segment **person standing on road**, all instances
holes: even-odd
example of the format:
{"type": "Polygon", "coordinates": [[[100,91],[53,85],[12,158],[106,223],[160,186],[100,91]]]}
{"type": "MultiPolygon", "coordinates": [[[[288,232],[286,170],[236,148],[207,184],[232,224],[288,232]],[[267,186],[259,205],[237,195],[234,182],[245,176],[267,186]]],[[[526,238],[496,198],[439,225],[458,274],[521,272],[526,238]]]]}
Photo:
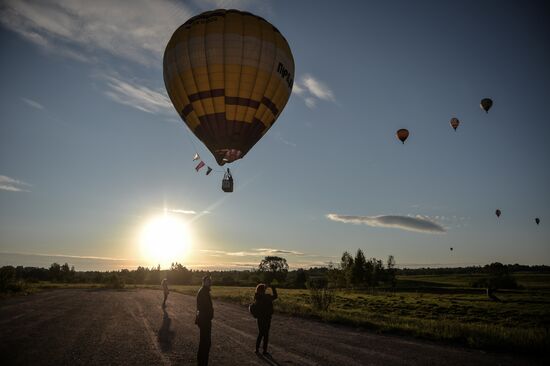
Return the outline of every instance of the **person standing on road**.
{"type": "Polygon", "coordinates": [[[166,278],[164,278],[161,283],[161,285],[163,289],[164,294],[164,298],[163,305],[161,306],[165,307],[166,306],[166,302],[169,292],[168,286],[168,282],[166,278]]]}
{"type": "Polygon", "coordinates": [[[278,298],[277,292],[275,286],[271,285],[272,294],[266,294],[266,284],[259,284],[256,288],[255,298],[254,299],[256,306],[257,321],[259,333],[256,342],[256,347],[255,352],[259,353],[260,344],[263,338],[263,355],[269,355],[267,351],[271,321],[273,312],[273,301],[278,298]]]}
{"type": "Polygon", "coordinates": [[[208,366],[209,352],[211,344],[211,330],[214,311],[210,293],[211,279],[209,275],[202,278],[202,285],[197,295],[197,307],[195,323],[200,328],[200,340],[197,358],[199,366],[208,366]]]}

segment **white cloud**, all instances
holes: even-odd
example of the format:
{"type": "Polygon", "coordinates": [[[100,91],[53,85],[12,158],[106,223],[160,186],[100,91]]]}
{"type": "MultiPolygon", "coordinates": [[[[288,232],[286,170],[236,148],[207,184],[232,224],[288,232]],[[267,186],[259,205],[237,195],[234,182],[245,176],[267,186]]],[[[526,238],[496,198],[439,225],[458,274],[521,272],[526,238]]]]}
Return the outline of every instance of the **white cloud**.
{"type": "Polygon", "coordinates": [[[94,1],[78,0],[48,0],[39,2],[26,0],[6,0],[0,10],[0,23],[32,42],[46,48],[51,47],[65,51],[65,55],[74,55],[83,60],[92,58],[95,53],[100,50],[116,56],[146,65],[160,65],[163,50],[173,31],[193,14],[187,6],[176,1],[158,0],[153,2],[148,0],[118,1],[98,0],[94,1]]]}
{"type": "Polygon", "coordinates": [[[8,177],[9,176],[0,175],[0,190],[10,191],[15,192],[28,192],[30,191],[26,188],[31,186],[30,184],[8,177]]]}
{"type": "Polygon", "coordinates": [[[175,209],[170,209],[167,211],[174,213],[178,213],[190,215],[194,215],[198,213],[197,212],[193,210],[189,210],[175,209]]]}
{"type": "Polygon", "coordinates": [[[327,85],[310,75],[305,75],[302,79],[303,84],[311,94],[320,99],[328,101],[334,101],[334,96],[332,90],[329,89],[327,85]]]}
{"type": "Polygon", "coordinates": [[[312,97],[306,97],[304,100],[307,107],[311,109],[314,109],[316,106],[316,100],[312,97]]]}
{"type": "Polygon", "coordinates": [[[254,0],[197,0],[197,4],[202,5],[207,9],[241,9],[246,6],[250,4],[254,0]]]}
{"type": "Polygon", "coordinates": [[[257,249],[253,249],[262,253],[262,255],[286,254],[299,255],[304,255],[304,253],[298,251],[282,249],[268,248],[255,248],[257,249]]]}
{"type": "Polygon", "coordinates": [[[410,231],[429,233],[445,233],[446,231],[444,227],[424,216],[418,215],[414,217],[410,216],[388,215],[372,216],[356,216],[332,214],[325,215],[329,220],[346,223],[363,224],[374,227],[380,227],[395,228],[410,231]]]}
{"type": "Polygon", "coordinates": [[[308,108],[313,109],[317,106],[318,101],[323,101],[336,102],[334,94],[330,88],[323,82],[317,79],[309,74],[307,74],[301,78],[300,81],[296,81],[293,86],[293,93],[297,95],[304,100],[304,102],[308,108]]]}
{"type": "Polygon", "coordinates": [[[26,104],[34,108],[39,109],[44,109],[44,106],[41,104],[37,102],[30,99],[25,98],[21,98],[26,104]]]}
{"type": "Polygon", "coordinates": [[[254,257],[273,256],[282,254],[289,255],[302,256],[305,254],[298,251],[282,249],[268,248],[255,248],[250,251],[238,251],[232,252],[220,250],[212,250],[204,249],[200,251],[206,253],[211,256],[215,256],[217,257],[221,256],[240,257],[254,257]]]}
{"type": "Polygon", "coordinates": [[[300,84],[296,82],[293,84],[292,93],[294,93],[301,96],[302,95],[306,92],[306,89],[301,86],[300,85],[300,84]]]}
{"type": "MultiPolygon", "coordinates": [[[[0,25],[12,30],[49,53],[93,64],[96,69],[112,68],[116,64],[104,56],[114,56],[127,61],[124,68],[126,75],[129,71],[126,65],[137,64],[153,67],[158,69],[162,67],[162,57],[165,45],[176,28],[193,15],[188,5],[169,0],[159,0],[152,2],[147,0],[119,1],[97,0],[92,2],[84,0],[46,0],[37,2],[28,0],[5,0],[0,8],[0,25]]],[[[171,102],[164,92],[164,87],[155,88],[147,86],[158,82],[137,84],[134,80],[117,76],[102,77],[105,83],[104,94],[115,102],[127,105],[148,113],[174,112],[171,102]]],[[[39,108],[33,101],[25,100],[28,105],[39,108]]],[[[109,75],[118,74],[111,71],[109,75]]]]}
{"type": "Polygon", "coordinates": [[[104,94],[116,102],[122,104],[127,105],[148,113],[157,113],[159,112],[168,113],[173,111],[172,103],[163,90],[155,90],[139,84],[122,80],[120,78],[112,76],[102,76],[106,81],[107,90],[104,91],[104,94]]]}

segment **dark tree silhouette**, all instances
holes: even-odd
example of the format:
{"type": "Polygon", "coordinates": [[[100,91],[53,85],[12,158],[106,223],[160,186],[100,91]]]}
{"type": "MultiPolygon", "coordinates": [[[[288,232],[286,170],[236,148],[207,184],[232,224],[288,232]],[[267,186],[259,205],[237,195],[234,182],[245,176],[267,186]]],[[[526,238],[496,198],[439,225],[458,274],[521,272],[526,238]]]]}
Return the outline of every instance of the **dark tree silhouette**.
{"type": "Polygon", "coordinates": [[[362,250],[358,249],[356,254],[352,268],[352,282],[354,286],[361,286],[365,282],[367,270],[366,272],[366,265],[367,263],[364,255],[362,250]]]}
{"type": "Polygon", "coordinates": [[[343,282],[344,286],[346,287],[350,287],[352,283],[353,275],[352,271],[353,271],[354,260],[352,256],[349,252],[346,251],[342,254],[340,266],[341,274],[343,278],[338,282],[343,282]]]}
{"type": "Polygon", "coordinates": [[[275,280],[279,283],[283,283],[285,281],[288,271],[288,265],[286,259],[281,257],[275,256],[266,256],[260,263],[258,267],[259,271],[262,273],[263,281],[268,284],[269,284],[275,280]]]}
{"type": "Polygon", "coordinates": [[[295,279],[294,284],[296,288],[305,288],[306,283],[307,279],[306,271],[303,269],[301,268],[297,270],[295,279]]]}
{"type": "Polygon", "coordinates": [[[50,267],[49,272],[50,280],[54,282],[59,281],[61,278],[61,266],[57,263],[52,263],[52,264],[50,267]]]}
{"type": "Polygon", "coordinates": [[[386,278],[387,280],[390,284],[392,289],[394,290],[396,286],[396,277],[395,264],[396,266],[395,260],[393,255],[389,255],[388,258],[387,263],[386,278]]]}

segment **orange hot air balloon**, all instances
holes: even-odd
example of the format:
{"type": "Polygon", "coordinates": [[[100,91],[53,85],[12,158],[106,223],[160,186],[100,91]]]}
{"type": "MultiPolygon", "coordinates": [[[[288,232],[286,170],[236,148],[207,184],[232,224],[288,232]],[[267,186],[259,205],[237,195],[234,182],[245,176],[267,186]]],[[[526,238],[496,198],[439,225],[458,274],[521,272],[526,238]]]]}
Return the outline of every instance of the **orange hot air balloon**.
{"type": "Polygon", "coordinates": [[[489,110],[492,107],[493,103],[492,99],[488,98],[483,98],[480,103],[480,106],[487,114],[489,110]]]}
{"type": "Polygon", "coordinates": [[[407,139],[409,135],[409,131],[406,129],[399,129],[396,133],[397,138],[404,144],[404,143],[407,139]]]}
{"type": "Polygon", "coordinates": [[[450,121],[450,123],[453,129],[456,131],[457,127],[459,126],[460,122],[457,118],[452,118],[450,121]]]}
{"type": "Polygon", "coordinates": [[[538,226],[540,223],[540,219],[539,218],[535,218],[535,221],[538,226]]]}
{"type": "Polygon", "coordinates": [[[498,208],[495,212],[496,216],[499,217],[501,216],[501,210],[499,209],[498,208]]]}
{"type": "Polygon", "coordinates": [[[206,12],[191,18],[176,30],[166,46],[163,62],[163,72],[166,89],[175,108],[192,132],[200,139],[213,155],[220,166],[244,157],[248,152],[265,134],[281,114],[291,94],[295,67],[292,53],[287,41],[277,28],[264,19],[247,12],[220,9],[206,12]]]}

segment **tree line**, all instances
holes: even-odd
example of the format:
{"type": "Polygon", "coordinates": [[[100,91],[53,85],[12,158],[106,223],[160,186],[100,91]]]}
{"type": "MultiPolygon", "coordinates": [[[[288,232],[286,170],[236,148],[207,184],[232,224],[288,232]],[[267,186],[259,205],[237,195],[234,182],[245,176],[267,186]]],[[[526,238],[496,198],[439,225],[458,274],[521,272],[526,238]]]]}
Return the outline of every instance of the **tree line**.
{"type": "Polygon", "coordinates": [[[62,264],[54,263],[48,268],[13,266],[0,267],[0,292],[16,292],[23,284],[44,281],[63,283],[95,283],[115,287],[122,287],[127,284],[146,285],[157,285],[166,277],[171,285],[200,285],[202,279],[206,274],[210,274],[214,285],[223,286],[256,286],[259,282],[272,283],[285,288],[323,288],[372,289],[377,287],[396,288],[398,281],[397,276],[416,275],[473,274],[485,274],[485,277],[472,283],[472,287],[516,288],[514,282],[510,275],[515,272],[527,272],[550,273],[550,266],[505,265],[497,262],[483,266],[478,266],[451,268],[439,268],[401,269],[397,268],[394,256],[390,255],[385,262],[373,257],[367,258],[362,250],[358,249],[354,255],[344,250],[339,263],[330,263],[325,267],[300,268],[290,271],[285,258],[274,256],[266,256],[255,269],[245,270],[210,271],[189,269],[180,263],[172,263],[169,269],[162,269],[158,266],[149,268],[140,266],[133,270],[125,269],[114,271],[78,271],[67,263],[62,264]]]}

